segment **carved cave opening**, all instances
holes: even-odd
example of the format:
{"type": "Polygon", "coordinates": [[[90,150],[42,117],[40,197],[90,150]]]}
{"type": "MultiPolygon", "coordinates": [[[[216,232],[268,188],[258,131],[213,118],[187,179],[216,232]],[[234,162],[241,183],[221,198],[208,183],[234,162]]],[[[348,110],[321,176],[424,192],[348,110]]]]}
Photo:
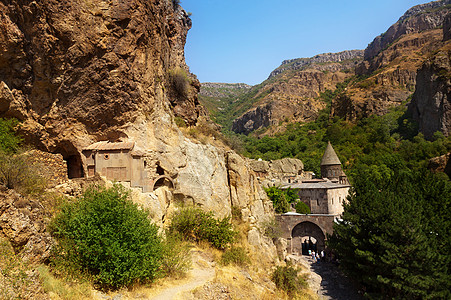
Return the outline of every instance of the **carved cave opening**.
{"type": "Polygon", "coordinates": [[[166,186],[167,187],[171,190],[175,189],[174,188],[174,184],[172,180],[168,177],[164,176],[155,181],[154,185],[153,190],[155,190],[160,187],[166,186]]]}
{"type": "Polygon", "coordinates": [[[159,175],[165,175],[164,169],[159,165],[157,163],[156,169],[156,173],[159,175]]]}
{"type": "Polygon", "coordinates": [[[80,153],[77,150],[70,142],[62,142],[58,147],[55,152],[61,154],[66,162],[67,166],[67,174],[69,179],[80,178],[84,177],[83,165],[80,153]]]}
{"type": "Polygon", "coordinates": [[[311,250],[317,252],[325,249],[325,236],[322,230],[319,226],[312,222],[305,221],[298,224],[293,228],[292,233],[292,252],[305,255],[308,255],[308,250],[311,250]]]}

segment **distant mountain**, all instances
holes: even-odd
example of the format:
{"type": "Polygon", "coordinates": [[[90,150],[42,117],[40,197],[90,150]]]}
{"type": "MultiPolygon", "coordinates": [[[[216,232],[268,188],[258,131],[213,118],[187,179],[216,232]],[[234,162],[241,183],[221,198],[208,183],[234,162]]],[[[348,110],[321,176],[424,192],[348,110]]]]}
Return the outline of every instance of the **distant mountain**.
{"type": "Polygon", "coordinates": [[[407,103],[416,89],[417,71],[427,59],[449,42],[443,39],[443,27],[445,16],[451,12],[450,0],[433,2],[416,6],[410,9],[394,24],[383,34],[375,38],[365,50],[365,59],[356,69],[357,80],[349,84],[344,92],[334,99],[332,106],[332,114],[351,120],[356,120],[374,114],[382,115],[386,113],[388,108],[407,103]]]}
{"type": "MultiPolygon", "coordinates": [[[[238,133],[248,134],[257,131],[258,134],[270,134],[284,130],[286,124],[294,122],[307,122],[315,120],[324,108],[332,116],[337,116],[353,121],[375,114],[381,115],[386,113],[390,107],[404,105],[410,101],[417,86],[417,70],[429,59],[445,48],[449,41],[445,36],[451,36],[448,26],[444,26],[445,18],[451,11],[451,0],[442,0],[415,6],[410,9],[384,33],[374,39],[365,50],[352,50],[335,53],[320,54],[310,58],[301,58],[286,60],[270,74],[267,80],[249,89],[241,95],[235,94],[233,101],[220,101],[210,97],[209,102],[222,102],[221,110],[216,111],[220,123],[238,133]]],[[[447,128],[442,123],[439,128],[447,128]]],[[[441,72],[449,72],[443,68],[441,72]]]]}

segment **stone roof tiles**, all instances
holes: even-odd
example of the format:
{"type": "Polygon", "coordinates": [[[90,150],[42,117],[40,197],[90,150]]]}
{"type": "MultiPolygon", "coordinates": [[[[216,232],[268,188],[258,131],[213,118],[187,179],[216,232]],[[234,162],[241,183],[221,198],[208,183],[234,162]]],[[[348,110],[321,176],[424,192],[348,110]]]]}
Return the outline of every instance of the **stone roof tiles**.
{"type": "Polygon", "coordinates": [[[330,142],[331,141],[329,141],[321,161],[321,166],[326,165],[341,165],[341,163],[339,159],[330,142]]]}
{"type": "Polygon", "coordinates": [[[90,145],[83,149],[84,150],[112,150],[130,150],[134,148],[135,143],[133,142],[117,142],[101,141],[90,145]]]}

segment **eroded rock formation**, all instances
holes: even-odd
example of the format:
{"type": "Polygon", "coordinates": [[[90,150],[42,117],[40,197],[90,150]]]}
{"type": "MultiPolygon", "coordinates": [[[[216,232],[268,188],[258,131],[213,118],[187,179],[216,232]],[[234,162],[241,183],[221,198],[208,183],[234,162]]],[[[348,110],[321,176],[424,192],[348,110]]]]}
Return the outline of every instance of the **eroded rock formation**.
{"type": "Polygon", "coordinates": [[[199,83],[194,75],[190,74],[184,60],[184,47],[187,31],[192,26],[188,14],[174,1],[167,0],[155,1],[138,0],[116,1],[56,1],[48,0],[32,1],[13,0],[0,2],[0,117],[15,117],[22,121],[20,129],[27,142],[44,151],[61,154],[70,168],[80,169],[72,177],[87,175],[86,159],[80,154],[83,148],[99,141],[133,141],[150,163],[158,163],[159,170],[174,180],[176,189],[169,193],[163,189],[135,197],[154,210],[153,219],[162,223],[174,207],[174,202],[190,203],[214,212],[220,217],[230,215],[232,204],[238,203],[246,220],[252,220],[252,234],[258,233],[258,241],[263,239],[258,228],[260,220],[272,216],[272,208],[260,186],[252,181],[256,174],[241,164],[239,156],[214,146],[193,141],[184,136],[174,122],[174,116],[183,119],[187,125],[195,125],[204,112],[197,99],[199,83]],[[232,187],[242,196],[231,193],[232,187]],[[230,163],[232,156],[237,164],[230,163]]]}
{"type": "Polygon", "coordinates": [[[260,128],[271,127],[276,127],[284,123],[293,122],[305,122],[312,121],[318,116],[318,112],[326,107],[326,103],[320,99],[321,93],[327,90],[335,90],[336,84],[344,81],[353,75],[355,66],[362,60],[363,50],[352,50],[338,53],[327,53],[318,55],[311,58],[301,58],[284,61],[281,66],[272,72],[267,81],[264,82],[252,98],[253,107],[234,120],[232,127],[233,132],[247,134],[260,128]]]}
{"type": "Polygon", "coordinates": [[[443,40],[443,31],[440,27],[444,25],[446,17],[450,11],[449,0],[436,1],[416,6],[410,9],[393,25],[383,34],[375,38],[365,50],[364,61],[356,69],[356,74],[361,77],[350,83],[345,91],[335,98],[332,104],[332,114],[354,121],[374,114],[382,115],[388,112],[389,108],[405,104],[409,99],[415,90],[417,77],[417,71],[433,52],[438,50],[447,42],[443,40]]]}
{"type": "Polygon", "coordinates": [[[426,61],[418,72],[416,89],[409,107],[409,109],[414,118],[419,124],[419,131],[422,132],[427,139],[431,139],[434,133],[438,131],[447,136],[451,133],[451,63],[450,59],[451,53],[451,45],[448,45],[432,57],[426,61]]]}

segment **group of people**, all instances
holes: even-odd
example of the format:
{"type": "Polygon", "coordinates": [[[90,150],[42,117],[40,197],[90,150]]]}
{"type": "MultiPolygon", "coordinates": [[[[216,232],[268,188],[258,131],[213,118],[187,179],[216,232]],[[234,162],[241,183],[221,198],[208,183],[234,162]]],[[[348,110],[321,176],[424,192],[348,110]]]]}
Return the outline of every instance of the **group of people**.
{"type": "Polygon", "coordinates": [[[317,252],[310,250],[308,250],[309,254],[309,256],[311,256],[314,262],[317,262],[324,261],[325,257],[325,254],[323,249],[320,253],[317,253],[317,252]]]}

